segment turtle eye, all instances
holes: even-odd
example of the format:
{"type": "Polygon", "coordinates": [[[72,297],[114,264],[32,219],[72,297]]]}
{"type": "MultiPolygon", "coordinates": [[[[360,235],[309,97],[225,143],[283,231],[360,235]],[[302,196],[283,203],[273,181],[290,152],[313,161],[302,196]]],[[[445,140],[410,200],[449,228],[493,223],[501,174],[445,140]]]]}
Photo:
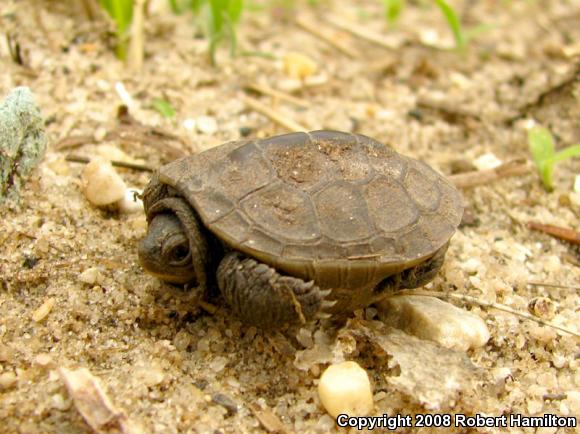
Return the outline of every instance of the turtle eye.
{"type": "Polygon", "coordinates": [[[182,266],[187,264],[191,262],[191,255],[189,245],[187,239],[183,240],[171,240],[167,241],[163,247],[162,254],[166,261],[168,263],[173,266],[182,266]]]}

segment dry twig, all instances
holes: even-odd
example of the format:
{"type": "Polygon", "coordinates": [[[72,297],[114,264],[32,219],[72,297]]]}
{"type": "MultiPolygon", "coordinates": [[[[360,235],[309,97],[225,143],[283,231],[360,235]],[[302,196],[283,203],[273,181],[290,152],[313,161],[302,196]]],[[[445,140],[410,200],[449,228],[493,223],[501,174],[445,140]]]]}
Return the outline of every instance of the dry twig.
{"type": "Polygon", "coordinates": [[[572,290],[580,291],[580,286],[574,286],[558,284],[549,283],[537,282],[530,281],[526,284],[533,286],[539,286],[555,288],[571,289],[572,290]]]}
{"type": "Polygon", "coordinates": [[[580,333],[570,329],[557,325],[534,316],[526,312],[522,312],[505,305],[493,302],[489,302],[483,301],[469,295],[431,291],[421,290],[404,290],[395,294],[398,295],[404,294],[417,295],[422,295],[445,299],[445,298],[458,300],[478,305],[483,307],[497,309],[538,323],[578,337],[580,337],[580,333]]]}
{"type": "Polygon", "coordinates": [[[62,380],[72,398],[76,408],[87,423],[95,432],[101,432],[108,427],[118,427],[121,432],[125,434],[140,434],[144,431],[132,422],[124,411],[114,406],[110,399],[103,389],[98,379],[90,373],[88,369],[84,368],[80,368],[76,370],[71,370],[64,368],[60,368],[59,372],[62,380]]]}
{"type": "Polygon", "coordinates": [[[397,45],[385,39],[382,35],[374,33],[363,27],[356,24],[335,16],[327,16],[326,19],[330,24],[355,36],[379,46],[391,50],[395,50],[399,48],[397,45]]]}
{"type": "Polygon", "coordinates": [[[279,125],[287,129],[292,132],[299,131],[307,131],[309,130],[292,119],[273,109],[267,106],[256,99],[243,95],[242,98],[245,104],[250,108],[266,116],[279,125]]]}
{"type": "Polygon", "coordinates": [[[268,86],[255,83],[249,83],[245,85],[246,89],[266,95],[273,97],[273,98],[289,102],[297,106],[304,108],[308,108],[312,105],[308,101],[294,96],[285,92],[268,87],[268,86]]]}
{"type": "Polygon", "coordinates": [[[358,57],[358,53],[349,46],[337,39],[335,35],[331,35],[328,31],[321,28],[319,23],[315,24],[308,19],[302,16],[303,17],[297,17],[295,21],[298,26],[302,29],[326,43],[328,44],[342,53],[353,59],[358,57]]]}
{"type": "MultiPolygon", "coordinates": [[[[116,167],[124,168],[141,171],[152,172],[155,170],[151,167],[146,165],[139,164],[120,161],[110,160],[110,164],[116,167]]],[[[74,155],[68,155],[65,159],[66,161],[87,164],[90,162],[90,158],[74,155]]]]}
{"type": "Polygon", "coordinates": [[[144,29],[144,22],[145,18],[144,15],[146,0],[133,0],[133,16],[130,31],[131,37],[130,37],[127,61],[129,70],[133,72],[137,72],[141,70],[143,64],[144,54],[144,40],[145,36],[144,29]]]}
{"type": "Polygon", "coordinates": [[[458,174],[448,176],[448,178],[457,188],[468,188],[480,185],[484,185],[503,178],[522,175],[529,172],[528,166],[524,159],[516,159],[505,163],[493,169],[474,171],[458,174]]]}
{"type": "Polygon", "coordinates": [[[580,232],[574,230],[569,228],[565,228],[552,225],[543,224],[536,222],[531,221],[527,223],[528,228],[545,233],[561,240],[566,241],[572,244],[580,245],[580,232]]]}

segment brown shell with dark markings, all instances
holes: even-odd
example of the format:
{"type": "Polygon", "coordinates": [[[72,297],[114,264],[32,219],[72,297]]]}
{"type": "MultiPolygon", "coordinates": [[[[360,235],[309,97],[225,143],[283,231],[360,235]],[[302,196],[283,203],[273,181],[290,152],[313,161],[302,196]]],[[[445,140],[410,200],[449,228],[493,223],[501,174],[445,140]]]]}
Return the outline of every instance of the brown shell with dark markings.
{"type": "Polygon", "coordinates": [[[331,288],[360,288],[375,284],[386,276],[421,263],[447,243],[461,220],[463,209],[460,194],[449,181],[422,162],[399,154],[382,144],[366,136],[332,131],[316,131],[308,133],[292,133],[263,140],[231,142],[166,165],[159,171],[159,180],[177,190],[195,209],[204,225],[231,248],[241,251],[291,275],[316,281],[319,286],[331,288]]]}

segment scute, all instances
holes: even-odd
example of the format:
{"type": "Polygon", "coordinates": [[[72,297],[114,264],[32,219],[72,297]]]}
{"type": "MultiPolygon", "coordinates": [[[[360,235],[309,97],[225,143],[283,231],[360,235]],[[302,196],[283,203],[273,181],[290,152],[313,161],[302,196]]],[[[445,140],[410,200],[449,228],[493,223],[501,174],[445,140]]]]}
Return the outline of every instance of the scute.
{"type": "Polygon", "coordinates": [[[343,277],[355,285],[354,275],[379,275],[378,269],[407,267],[430,256],[447,242],[458,225],[462,214],[461,196],[450,183],[424,163],[401,155],[372,139],[361,135],[328,131],[315,131],[308,133],[293,133],[264,140],[232,142],[170,164],[161,169],[159,176],[160,181],[174,187],[194,208],[205,225],[227,244],[287,272],[312,278],[324,275],[327,280],[344,282],[343,277]]]}

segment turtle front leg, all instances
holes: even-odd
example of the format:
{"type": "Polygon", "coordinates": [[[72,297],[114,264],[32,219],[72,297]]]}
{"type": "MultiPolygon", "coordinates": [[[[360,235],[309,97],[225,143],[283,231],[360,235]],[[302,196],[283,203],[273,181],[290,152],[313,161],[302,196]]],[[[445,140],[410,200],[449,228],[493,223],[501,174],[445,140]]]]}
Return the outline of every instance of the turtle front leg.
{"type": "Polygon", "coordinates": [[[253,259],[248,258],[237,252],[231,252],[226,255],[219,265],[217,272],[218,285],[225,299],[242,321],[262,328],[269,329],[279,327],[286,323],[304,323],[317,317],[325,317],[324,310],[335,303],[324,300],[331,290],[323,291],[311,281],[307,282],[298,278],[281,275],[274,269],[253,259]]]}

